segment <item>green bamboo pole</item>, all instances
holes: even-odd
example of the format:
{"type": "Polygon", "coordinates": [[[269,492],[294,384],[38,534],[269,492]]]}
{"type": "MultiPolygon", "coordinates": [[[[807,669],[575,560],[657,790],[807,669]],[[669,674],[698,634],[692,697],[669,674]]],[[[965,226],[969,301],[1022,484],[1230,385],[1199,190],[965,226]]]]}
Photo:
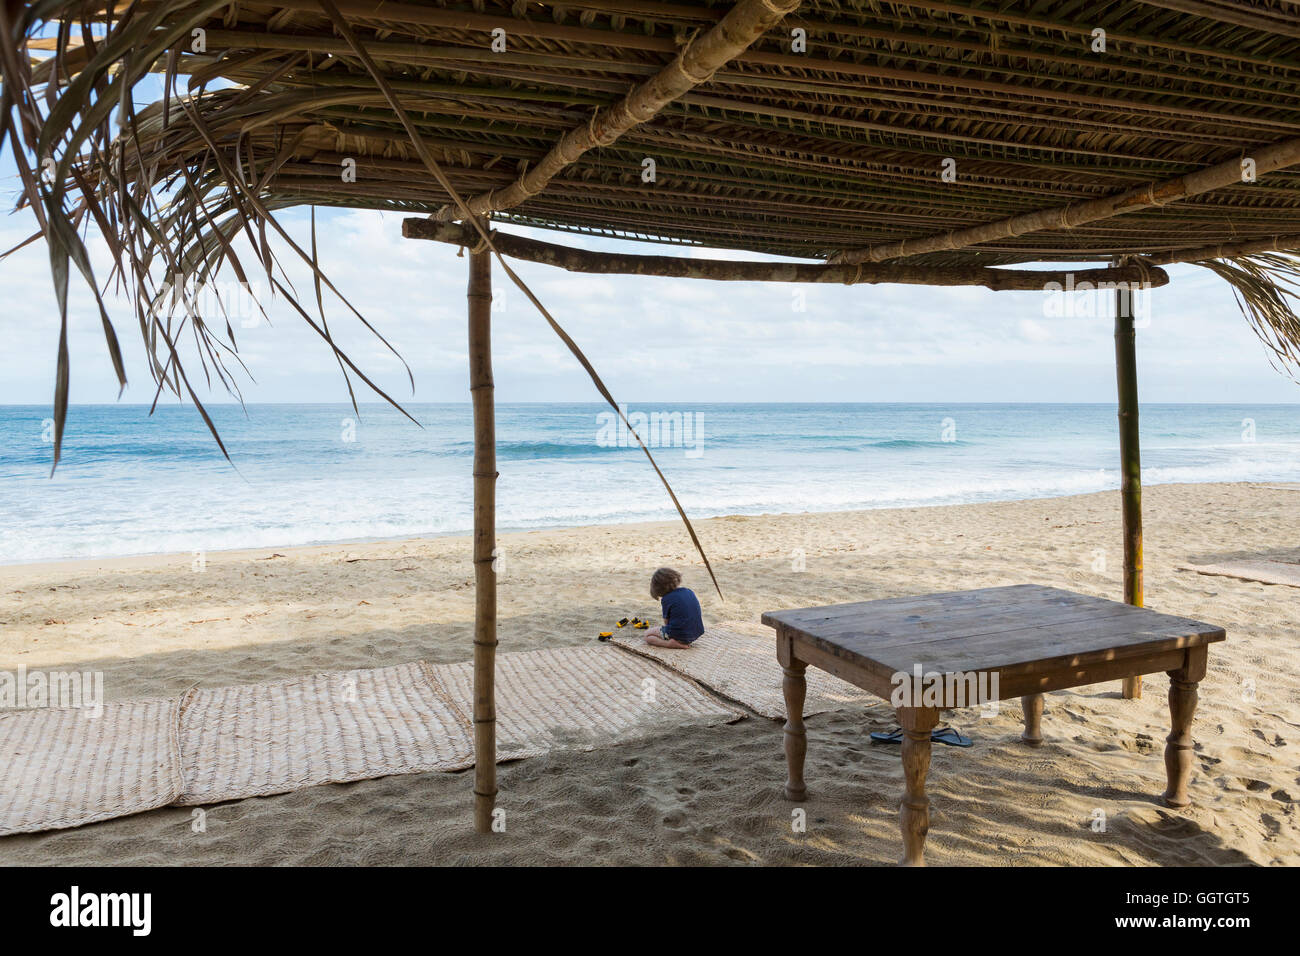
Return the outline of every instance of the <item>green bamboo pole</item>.
{"type": "Polygon", "coordinates": [[[494,667],[497,642],[497,593],[494,563],[495,539],[495,487],[496,475],[494,401],[490,329],[491,307],[491,252],[484,247],[469,253],[468,324],[470,380],[474,427],[473,502],[473,558],[475,573],[475,612],[473,664],[474,686],[473,721],[475,756],[474,793],[474,825],[477,833],[491,833],[497,789],[496,772],[494,667]]]}
{"type": "MultiPolygon", "coordinates": [[[[1123,537],[1123,590],[1125,602],[1136,607],[1143,607],[1143,568],[1138,394],[1132,288],[1121,285],[1116,288],[1115,342],[1121,469],[1121,482],[1123,537]]],[[[1142,676],[1124,678],[1121,695],[1126,699],[1141,698],[1142,676]]]]}

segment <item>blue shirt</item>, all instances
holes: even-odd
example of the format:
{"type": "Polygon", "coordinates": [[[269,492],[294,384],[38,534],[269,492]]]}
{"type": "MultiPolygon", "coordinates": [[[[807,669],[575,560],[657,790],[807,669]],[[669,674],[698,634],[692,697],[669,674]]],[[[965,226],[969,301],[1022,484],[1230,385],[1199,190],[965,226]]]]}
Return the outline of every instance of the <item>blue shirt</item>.
{"type": "Polygon", "coordinates": [[[684,587],[679,587],[661,598],[661,606],[664,623],[661,633],[666,637],[685,643],[691,643],[703,634],[704,628],[700,603],[692,590],[684,587]]]}

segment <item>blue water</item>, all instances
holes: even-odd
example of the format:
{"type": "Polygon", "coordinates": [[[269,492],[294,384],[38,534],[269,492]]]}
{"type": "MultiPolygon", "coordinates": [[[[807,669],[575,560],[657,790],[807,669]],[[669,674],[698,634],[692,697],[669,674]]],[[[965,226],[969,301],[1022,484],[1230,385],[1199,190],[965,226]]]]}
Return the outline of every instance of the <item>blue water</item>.
{"type": "MultiPolygon", "coordinates": [[[[235,464],[226,463],[192,407],[164,407],[150,417],[144,406],[76,406],[70,411],[62,465],[51,479],[48,407],[0,406],[0,562],[214,550],[465,532],[471,527],[471,413],[468,405],[413,405],[420,429],[383,404],[363,406],[359,421],[349,406],[299,405],[216,406],[210,409],[235,464]]],[[[659,440],[657,458],[691,516],[899,507],[1065,495],[1118,488],[1116,410],[1108,405],[752,405],[631,406],[629,413],[682,414],[645,430],[659,440]]],[[[499,406],[499,525],[516,529],[673,518],[671,505],[639,449],[623,446],[598,403],[499,406]]],[[[1300,405],[1152,405],[1141,408],[1144,482],[1300,481],[1300,405]]]]}

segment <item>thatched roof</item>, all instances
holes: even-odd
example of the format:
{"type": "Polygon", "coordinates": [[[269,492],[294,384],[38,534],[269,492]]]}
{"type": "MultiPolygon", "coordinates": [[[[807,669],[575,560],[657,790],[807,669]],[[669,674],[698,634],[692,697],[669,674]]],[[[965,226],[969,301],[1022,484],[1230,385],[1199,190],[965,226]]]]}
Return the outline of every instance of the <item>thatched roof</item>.
{"type": "MultiPolygon", "coordinates": [[[[541,193],[499,217],[529,224],[814,257],[1111,194],[1180,175],[1300,136],[1300,6],[1290,0],[1084,3],[1052,1],[999,13],[991,3],[808,2],[703,83],[609,146],[583,155],[541,193]],[[807,32],[807,53],[790,52],[795,27],[807,32]],[[642,161],[656,160],[656,183],[642,183],[642,161]],[[940,178],[947,157],[955,161],[956,182],[940,178]],[[1094,52],[1096,29],[1105,29],[1105,52],[1094,52]]],[[[599,3],[430,3],[341,0],[337,5],[383,70],[456,186],[465,196],[505,185],[547,152],[562,134],[664,67],[690,38],[715,25],[731,4],[627,0],[599,3]],[[496,28],[505,29],[505,51],[490,49],[496,28]]],[[[225,79],[258,88],[210,92],[199,107],[214,139],[265,169],[288,141],[301,136],[262,193],[277,200],[435,212],[451,199],[427,174],[373,80],[314,0],[271,3],[121,4],[120,32],[156,19],[153,30],[138,30],[132,72],[170,65],[193,85],[225,79]],[[340,163],[349,157],[360,164],[356,183],[340,189],[340,163]],[[206,54],[189,53],[194,27],[206,29],[206,54]],[[146,62],[145,39],[162,38],[159,63],[146,62]]],[[[1178,202],[1067,230],[1044,231],[931,258],[943,263],[1110,258],[1113,254],[1161,252],[1225,241],[1300,233],[1300,171],[1283,170],[1178,202]]],[[[156,107],[137,118],[158,169],[200,166],[209,144],[174,109],[168,135],[156,107]]],[[[65,57],[69,72],[87,59],[75,49],[65,57]]],[[[43,4],[75,16],[86,4],[43,4]]]]}
{"type": "MultiPolygon", "coordinates": [[[[1257,329],[1283,362],[1300,355],[1300,327],[1283,294],[1295,261],[1272,252],[1300,249],[1300,6],[1295,0],[1044,0],[1038,3],[748,0],[747,4],[642,0],[557,3],[278,0],[274,2],[116,3],[110,24],[100,3],[7,3],[2,87],[9,145],[35,170],[49,156],[61,162],[44,196],[48,236],[78,256],[70,227],[90,219],[131,262],[191,273],[230,263],[227,236],[244,229],[270,265],[263,232],[275,233],[273,209],[302,204],[390,209],[451,219],[464,212],[429,169],[434,162],[458,195],[496,220],[569,231],[852,262],[961,267],[1143,256],[1149,264],[1205,259],[1236,287],[1257,329]],[[174,95],[139,110],[122,109],[123,96],[153,73],[162,75],[174,95]],[[751,38],[718,25],[736,7],[751,6],[759,28],[751,38]],[[1258,163],[1254,180],[1240,176],[1243,159],[1258,163]],[[356,163],[355,183],[340,175],[348,160],[356,163]],[[645,160],[654,160],[654,182],[644,181],[645,160]],[[601,146],[569,149],[584,137],[601,146]]],[[[132,287],[152,288],[133,271],[132,287]]]]}

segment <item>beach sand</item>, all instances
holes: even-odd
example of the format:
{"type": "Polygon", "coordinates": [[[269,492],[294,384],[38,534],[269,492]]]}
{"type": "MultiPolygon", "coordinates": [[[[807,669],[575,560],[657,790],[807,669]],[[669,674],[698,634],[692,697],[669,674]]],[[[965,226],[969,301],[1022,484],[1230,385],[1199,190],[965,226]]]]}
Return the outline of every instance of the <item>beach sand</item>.
{"type": "MultiPolygon", "coordinates": [[[[1122,701],[1117,682],[1048,694],[1041,749],[1020,744],[1020,704],[1009,701],[993,719],[955,711],[950,721],[977,740],[972,750],[935,746],[929,784],[933,810],[926,858],[931,865],[1300,864],[1300,590],[1177,570],[1179,564],[1258,554],[1299,562],[1300,488],[1250,484],[1159,485],[1144,490],[1147,606],[1225,626],[1228,642],[1212,646],[1194,729],[1197,745],[1189,811],[1161,807],[1167,678],[1149,675],[1142,700],[1122,701]]],[[[792,832],[779,723],[753,715],[735,724],[682,732],[586,753],[561,752],[500,766],[499,782],[508,831],[486,837],[471,833],[471,774],[432,773],[328,786],[208,807],[205,832],[193,833],[190,808],[169,808],[71,830],[0,839],[0,864],[887,864],[901,853],[896,817],[902,786],[898,748],[870,745],[866,733],[892,725],[890,709],[875,705],[809,718],[807,833],[792,832]]],[[[196,684],[215,686],[414,660],[457,661],[471,656],[472,571],[468,538],[433,539],[206,554],[202,573],[186,555],[0,567],[0,668],[101,670],[108,699],[177,694],[196,684]]],[[[702,599],[707,620],[754,619],[764,610],[959,589],[1037,582],[1116,599],[1121,595],[1120,496],[1112,492],[1065,498],[930,508],[709,519],[696,523],[727,596],[720,603],[682,528],[673,522],[504,534],[500,629],[501,652],[587,643],[619,616],[656,614],[646,586],[654,566],[676,565],[702,599]]]]}

